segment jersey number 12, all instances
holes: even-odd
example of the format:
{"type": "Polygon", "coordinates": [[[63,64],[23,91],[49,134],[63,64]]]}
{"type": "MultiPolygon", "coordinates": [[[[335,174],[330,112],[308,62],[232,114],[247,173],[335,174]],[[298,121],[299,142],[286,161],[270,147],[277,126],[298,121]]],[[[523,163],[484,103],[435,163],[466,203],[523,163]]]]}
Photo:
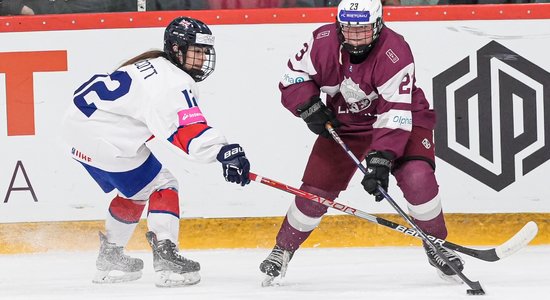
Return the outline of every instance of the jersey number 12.
{"type": "Polygon", "coordinates": [[[80,111],[85,114],[88,118],[97,110],[97,106],[92,102],[88,103],[85,98],[90,93],[94,92],[101,101],[114,101],[125,95],[129,92],[132,80],[128,73],[123,71],[116,71],[109,75],[101,74],[95,75],[88,81],[82,85],[75,91],[75,95],[73,101],[80,111]],[[119,86],[111,91],[106,84],[107,81],[118,82],[119,86]]]}

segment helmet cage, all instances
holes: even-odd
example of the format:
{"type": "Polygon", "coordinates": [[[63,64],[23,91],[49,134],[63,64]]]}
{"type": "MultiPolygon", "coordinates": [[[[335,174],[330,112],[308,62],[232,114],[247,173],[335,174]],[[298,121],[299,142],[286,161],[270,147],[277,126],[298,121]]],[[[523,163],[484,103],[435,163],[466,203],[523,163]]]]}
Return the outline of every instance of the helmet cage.
{"type": "Polygon", "coordinates": [[[383,27],[382,8],[381,0],[342,0],[338,6],[337,20],[338,30],[338,35],[343,48],[353,55],[362,55],[370,51],[378,38],[383,27]],[[342,32],[344,27],[359,27],[366,26],[371,24],[372,28],[372,40],[367,43],[354,46],[347,42],[342,32]]]}
{"type": "Polygon", "coordinates": [[[344,49],[353,55],[361,55],[369,51],[374,45],[380,34],[380,32],[383,26],[382,18],[378,18],[372,27],[372,35],[367,37],[372,38],[370,42],[365,41],[365,44],[353,45],[348,43],[343,33],[345,27],[366,27],[366,25],[352,25],[344,23],[339,22],[338,27],[338,35],[341,43],[344,49]]]}
{"type": "Polygon", "coordinates": [[[194,45],[204,48],[204,55],[205,57],[202,66],[200,70],[192,67],[188,67],[185,63],[185,56],[184,59],[184,64],[181,68],[188,73],[196,82],[200,82],[206,78],[214,71],[216,62],[216,54],[215,50],[213,46],[206,46],[198,44],[194,45]]]}

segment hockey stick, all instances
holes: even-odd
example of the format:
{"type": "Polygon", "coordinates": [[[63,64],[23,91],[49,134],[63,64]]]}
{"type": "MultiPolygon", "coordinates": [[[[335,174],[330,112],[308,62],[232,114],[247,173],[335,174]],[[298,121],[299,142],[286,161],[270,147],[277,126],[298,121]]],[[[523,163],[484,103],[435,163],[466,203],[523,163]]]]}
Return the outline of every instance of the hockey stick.
{"type": "MultiPolygon", "coordinates": [[[[252,180],[309,200],[360,218],[370,222],[390,228],[403,234],[422,239],[416,230],[373,215],[355,208],[319,196],[276,181],[272,179],[260,176],[251,172],[249,178],[252,180]]],[[[436,238],[430,235],[427,235],[433,242],[445,247],[484,261],[493,262],[497,261],[513,254],[525,246],[533,239],[537,232],[537,225],[532,221],[528,223],[510,239],[504,243],[494,248],[486,249],[474,249],[463,246],[444,240],[436,238]]]]}
{"type": "MultiPolygon", "coordinates": [[[[428,244],[450,268],[454,271],[457,276],[471,288],[467,290],[467,294],[472,295],[484,295],[485,293],[479,281],[472,281],[469,279],[454,265],[450,261],[441,251],[432,240],[429,239],[427,234],[424,233],[415,223],[399,206],[387,193],[379,184],[376,189],[384,196],[387,201],[416,231],[424,243],[428,244]]],[[[366,175],[368,172],[358,159],[350,150],[333,128],[329,121],[325,126],[333,138],[343,149],[354,162],[359,169],[366,175]]]]}

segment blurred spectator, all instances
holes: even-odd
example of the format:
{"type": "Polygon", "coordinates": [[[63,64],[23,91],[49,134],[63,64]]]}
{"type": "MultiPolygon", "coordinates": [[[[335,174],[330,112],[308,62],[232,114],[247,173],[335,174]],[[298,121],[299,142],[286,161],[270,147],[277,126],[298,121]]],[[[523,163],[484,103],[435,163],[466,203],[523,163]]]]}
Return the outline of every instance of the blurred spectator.
{"type": "Polygon", "coordinates": [[[265,8],[288,7],[307,7],[324,6],[323,3],[325,1],[313,0],[208,0],[210,10],[211,9],[237,9],[246,8],[265,8]]]}
{"type": "MultiPolygon", "coordinates": [[[[222,9],[260,8],[293,7],[330,7],[337,6],[340,0],[0,0],[0,15],[23,15],[46,14],[89,13],[136,11],[185,10],[222,9]],[[140,8],[138,10],[138,2],[142,3],[140,8]]],[[[550,0],[382,0],[383,5],[433,5],[440,4],[444,5],[477,4],[533,3],[549,3],[550,0]]]]}
{"type": "MultiPolygon", "coordinates": [[[[400,5],[404,6],[427,5],[433,5],[442,4],[446,5],[455,4],[457,5],[462,4],[496,4],[519,3],[550,3],[550,0],[385,0],[387,1],[382,1],[384,5],[400,5]]],[[[319,6],[337,6],[340,0],[327,0],[321,1],[317,0],[315,1],[322,2],[319,6]]]]}
{"type": "Polygon", "coordinates": [[[437,5],[439,1],[440,0],[401,0],[401,5],[404,6],[414,6],[433,5],[437,5]]]}
{"type": "Polygon", "coordinates": [[[0,15],[33,15],[35,14],[33,10],[29,7],[25,5],[26,1],[18,0],[0,0],[0,15]]]}
{"type": "Polygon", "coordinates": [[[438,4],[445,5],[449,5],[470,4],[499,4],[530,3],[546,3],[550,2],[549,0],[440,0],[438,4]]]}
{"type": "MultiPolygon", "coordinates": [[[[115,12],[138,11],[138,1],[134,0],[0,0],[0,15],[23,15],[46,14],[88,13],[115,12]]],[[[149,11],[164,10],[191,10],[208,9],[208,0],[143,0],[145,10],[149,11]]]]}
{"type": "MultiPolygon", "coordinates": [[[[201,10],[209,8],[208,4],[208,0],[146,0],[146,9],[144,9],[148,11],[165,10],[201,10]]],[[[137,9],[133,9],[134,12],[137,9]]],[[[135,0],[132,2],[136,2],[135,0]]],[[[116,2],[115,0],[112,1],[116,2]]]]}
{"type": "Polygon", "coordinates": [[[46,14],[88,13],[107,12],[116,12],[132,10],[132,3],[135,11],[136,4],[136,0],[119,0],[115,1],[107,0],[0,0],[0,15],[23,15],[46,14]]]}
{"type": "MultiPolygon", "coordinates": [[[[386,6],[397,5],[402,5],[403,2],[406,2],[406,0],[381,0],[382,4],[386,6]]],[[[337,6],[340,1],[341,0],[324,0],[325,3],[317,6],[337,6]]],[[[319,2],[323,2],[323,1],[317,1],[319,2]]]]}

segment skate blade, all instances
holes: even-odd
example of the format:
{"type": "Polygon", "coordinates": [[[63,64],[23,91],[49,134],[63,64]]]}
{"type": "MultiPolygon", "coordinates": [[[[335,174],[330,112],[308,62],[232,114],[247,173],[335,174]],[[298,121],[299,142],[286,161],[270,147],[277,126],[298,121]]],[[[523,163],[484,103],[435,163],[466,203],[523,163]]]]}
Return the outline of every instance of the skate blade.
{"type": "Polygon", "coordinates": [[[442,271],[437,269],[437,272],[440,278],[447,282],[454,284],[458,284],[459,285],[464,283],[460,278],[458,275],[447,275],[442,272],[442,271]]]}
{"type": "Polygon", "coordinates": [[[92,280],[93,283],[100,284],[120,283],[125,282],[134,281],[140,279],[142,275],[142,271],[132,272],[126,272],[114,270],[108,271],[104,271],[98,270],[95,275],[95,276],[92,280]]]}
{"type": "Polygon", "coordinates": [[[198,284],[200,282],[201,278],[198,272],[190,272],[181,274],[168,271],[159,271],[155,273],[155,284],[157,287],[164,288],[181,287],[198,284]]]}
{"type": "Polygon", "coordinates": [[[264,279],[261,283],[262,288],[263,287],[267,287],[280,286],[281,284],[281,278],[268,275],[266,275],[264,279]]]}

